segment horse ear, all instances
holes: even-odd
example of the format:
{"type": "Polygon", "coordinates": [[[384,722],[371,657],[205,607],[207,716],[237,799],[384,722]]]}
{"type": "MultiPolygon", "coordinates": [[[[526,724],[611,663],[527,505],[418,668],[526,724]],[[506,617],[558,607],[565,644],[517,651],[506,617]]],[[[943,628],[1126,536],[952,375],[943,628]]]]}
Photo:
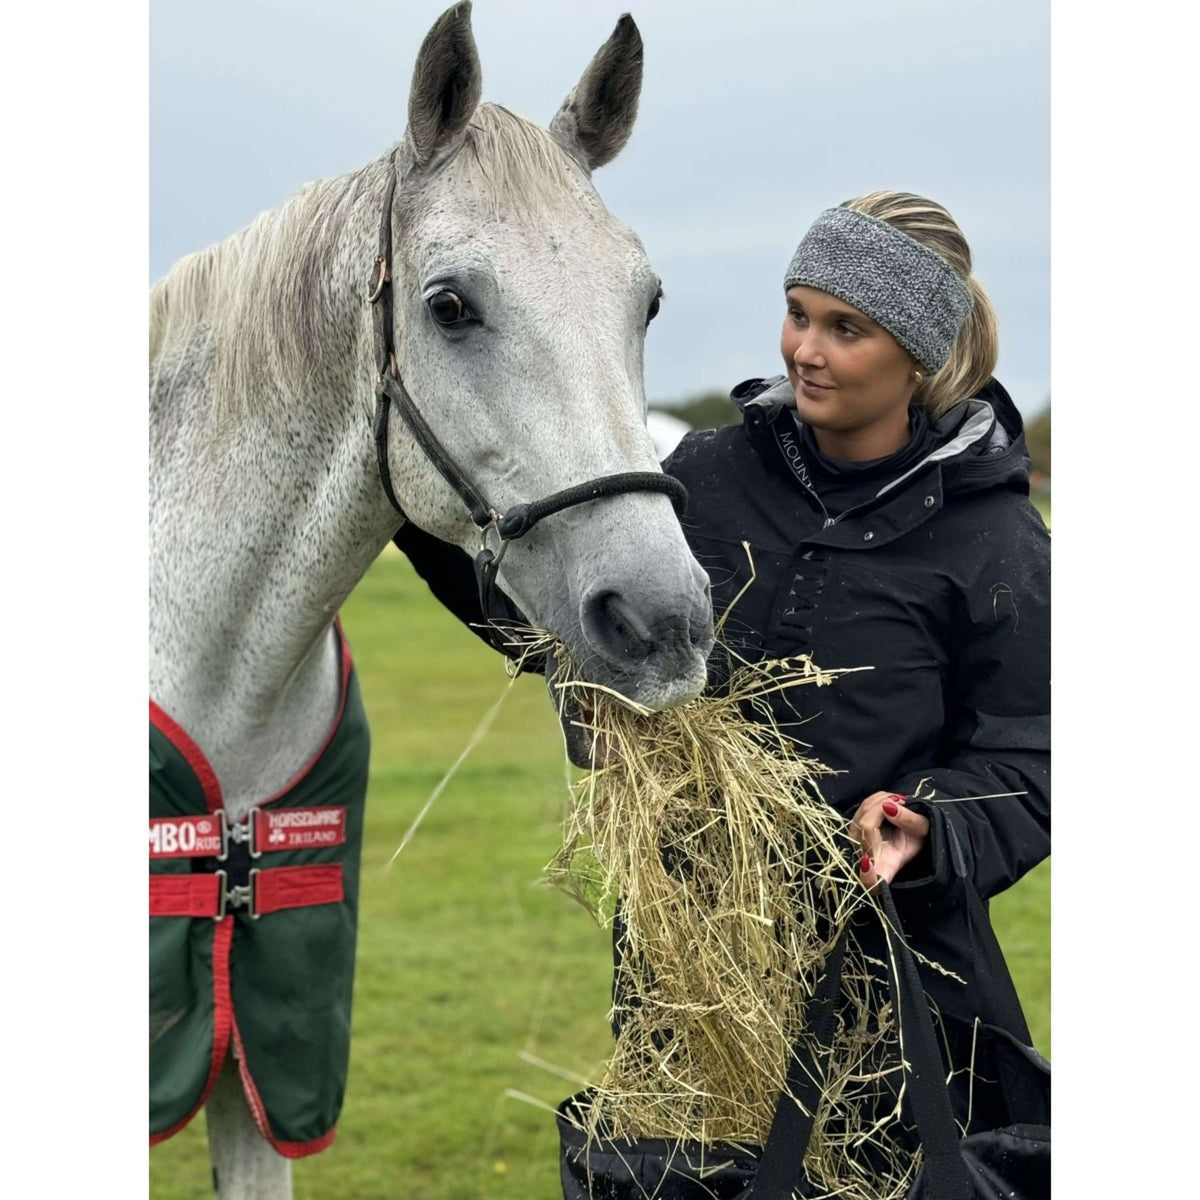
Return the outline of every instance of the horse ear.
{"type": "Polygon", "coordinates": [[[417,56],[409,97],[407,138],[416,166],[424,166],[461,137],[480,100],[482,73],[470,21],[472,5],[469,0],[462,0],[441,15],[425,37],[417,56]]]}
{"type": "Polygon", "coordinates": [[[620,17],[610,38],[599,50],[549,125],[549,130],[562,145],[590,171],[611,161],[628,141],[636,117],[643,72],[643,43],[635,22],[628,13],[620,17]]]}

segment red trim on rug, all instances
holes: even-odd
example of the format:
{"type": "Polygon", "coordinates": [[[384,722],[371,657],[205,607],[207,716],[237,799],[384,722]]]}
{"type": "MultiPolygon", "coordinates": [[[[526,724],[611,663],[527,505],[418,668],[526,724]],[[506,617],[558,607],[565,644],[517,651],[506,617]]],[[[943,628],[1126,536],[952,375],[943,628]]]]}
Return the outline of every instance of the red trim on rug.
{"type": "Polygon", "coordinates": [[[186,760],[201,784],[207,808],[210,813],[215,813],[222,808],[222,794],[216,774],[203,752],[182,727],[151,699],[149,703],[150,721],[172,744],[186,760]]]}
{"type": "Polygon", "coordinates": [[[336,1135],[336,1125],[317,1138],[304,1142],[288,1142],[276,1138],[271,1130],[265,1107],[249,1070],[237,1021],[233,1017],[233,1037],[237,1052],[238,1069],[247,1103],[253,1119],[260,1133],[279,1154],[290,1159],[302,1158],[322,1151],[332,1143],[336,1135]]]}
{"type": "Polygon", "coordinates": [[[334,719],[327,735],[316,752],[295,776],[281,788],[264,800],[258,802],[258,806],[270,804],[283,798],[307,776],[321,758],[339,728],[344,713],[352,664],[349,647],[342,629],[339,614],[334,619],[333,626],[340,645],[341,672],[338,705],[334,719]]]}
{"type": "Polygon", "coordinates": [[[262,869],[256,877],[254,887],[254,906],[256,915],[260,916],[283,910],[343,902],[344,896],[342,863],[262,869]]]}
{"type": "Polygon", "coordinates": [[[197,1103],[185,1117],[167,1130],[151,1135],[149,1141],[152,1146],[168,1139],[186,1126],[208,1099],[228,1051],[233,1021],[229,972],[229,958],[234,926],[234,916],[228,915],[215,925],[212,952],[214,1019],[212,1058],[209,1073],[197,1103]]]}

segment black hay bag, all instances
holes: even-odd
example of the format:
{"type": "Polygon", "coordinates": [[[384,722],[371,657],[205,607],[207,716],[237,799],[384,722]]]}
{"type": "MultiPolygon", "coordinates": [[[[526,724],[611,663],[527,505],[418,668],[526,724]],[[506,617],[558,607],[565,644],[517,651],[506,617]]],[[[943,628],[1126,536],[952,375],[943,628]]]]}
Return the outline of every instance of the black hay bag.
{"type": "MultiPolygon", "coordinates": [[[[952,1089],[960,1112],[967,1110],[963,1073],[948,1087],[935,1032],[911,951],[905,943],[891,894],[883,883],[879,889],[890,932],[895,968],[890,983],[908,1061],[905,1109],[922,1147],[925,1159],[907,1195],[908,1200],[1050,1200],[1050,1065],[1033,1049],[1000,1026],[943,1020],[943,1032],[955,1061],[974,1061],[970,1132],[961,1138],[953,1116],[952,1089]]],[[[787,1089],[780,1100],[764,1148],[646,1138],[633,1140],[599,1137],[589,1140],[579,1127],[593,1095],[581,1092],[558,1106],[563,1200],[801,1200],[821,1194],[804,1177],[803,1162],[813,1122],[791,1098],[794,1094],[811,1113],[822,1068],[808,1055],[797,1053],[790,1064],[787,1089]]],[[[982,903],[966,883],[974,948],[983,976],[989,977],[989,1014],[1012,1028],[1026,1030],[1019,1003],[982,903]]],[[[810,1003],[808,1024],[819,1044],[830,1044],[835,1000],[840,990],[844,939],[830,956],[825,976],[810,1003]]]]}
{"type": "Polygon", "coordinates": [[[755,1176],[758,1160],[744,1149],[714,1144],[702,1147],[699,1143],[678,1143],[664,1139],[597,1139],[589,1142],[578,1125],[591,1099],[590,1092],[581,1092],[560,1104],[557,1116],[561,1145],[560,1165],[564,1200],[700,1200],[742,1200],[755,1176]]]}
{"type": "MultiPolygon", "coordinates": [[[[759,1161],[744,1149],[715,1144],[704,1147],[695,1142],[682,1145],[663,1139],[587,1141],[574,1122],[580,1119],[577,1105],[588,1103],[589,1093],[581,1093],[561,1103],[557,1117],[561,1143],[561,1178],[564,1200],[755,1200],[771,1195],[765,1191],[751,1191],[759,1161]]],[[[1047,1125],[1015,1124],[1008,1127],[970,1135],[960,1142],[960,1152],[971,1182],[970,1200],[1041,1200],[1050,1196],[1050,1131],[1047,1125]]],[[[933,1200],[943,1194],[928,1190],[925,1170],[921,1170],[908,1194],[909,1200],[933,1200]]],[[[791,1190],[794,1197],[808,1197],[816,1194],[803,1179],[791,1190]]]]}

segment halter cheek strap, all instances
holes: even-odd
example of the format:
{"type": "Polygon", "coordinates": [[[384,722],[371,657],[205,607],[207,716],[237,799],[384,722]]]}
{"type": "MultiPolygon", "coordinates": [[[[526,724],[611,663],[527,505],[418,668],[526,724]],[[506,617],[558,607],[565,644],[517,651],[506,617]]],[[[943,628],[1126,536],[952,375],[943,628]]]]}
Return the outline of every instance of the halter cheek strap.
{"type": "Polygon", "coordinates": [[[393,403],[421,450],[464,503],[473,523],[481,530],[481,548],[474,563],[482,610],[492,628],[490,640],[495,648],[514,658],[522,652],[520,642],[507,633],[502,638],[500,624],[509,617],[495,587],[498,568],[509,543],[525,535],[546,517],[581,504],[636,491],[661,493],[669,496],[677,512],[682,512],[687,500],[686,488],[677,480],[660,472],[626,472],[599,477],[529,502],[515,504],[502,514],[495,509],[444,449],[411,398],[400,376],[394,345],[394,295],[392,285],[392,209],[397,179],[393,172],[385,194],[380,230],[379,247],[367,300],[373,307],[378,376],[373,431],[381,483],[389,502],[401,516],[407,518],[394,492],[388,456],[389,413],[393,403]],[[500,544],[495,552],[487,544],[488,532],[495,529],[500,544]]]}

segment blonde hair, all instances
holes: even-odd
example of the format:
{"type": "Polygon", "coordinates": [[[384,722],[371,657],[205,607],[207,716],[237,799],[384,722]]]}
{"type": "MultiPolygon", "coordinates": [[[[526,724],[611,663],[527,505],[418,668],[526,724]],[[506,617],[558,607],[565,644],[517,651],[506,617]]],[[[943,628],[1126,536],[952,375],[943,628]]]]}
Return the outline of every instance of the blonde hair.
{"type": "Polygon", "coordinates": [[[973,306],[960,331],[949,357],[941,369],[918,384],[914,398],[934,420],[959,401],[976,394],[993,374],[998,355],[998,333],[994,309],[984,290],[972,274],[971,252],[962,232],[947,210],[935,202],[911,193],[880,190],[846,202],[843,207],[886,222],[944,258],[966,282],[973,300],[973,306]]]}

